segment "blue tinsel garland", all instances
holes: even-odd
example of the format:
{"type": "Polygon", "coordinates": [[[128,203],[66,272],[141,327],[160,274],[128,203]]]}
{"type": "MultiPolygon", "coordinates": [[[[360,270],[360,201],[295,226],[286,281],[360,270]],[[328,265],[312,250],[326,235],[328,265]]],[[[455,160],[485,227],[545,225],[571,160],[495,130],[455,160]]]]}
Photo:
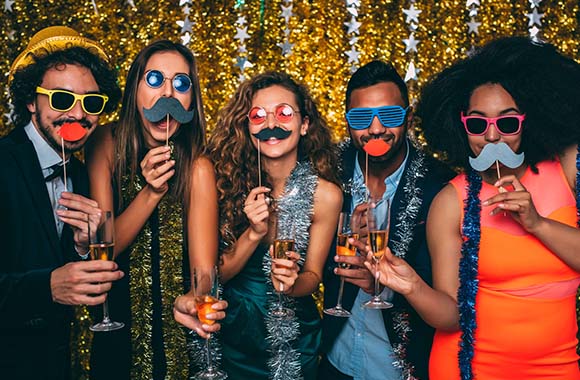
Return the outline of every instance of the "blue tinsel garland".
{"type": "Polygon", "coordinates": [[[459,322],[462,333],[459,354],[459,367],[462,380],[473,380],[472,362],[474,351],[476,323],[476,312],[475,305],[478,288],[478,258],[481,233],[481,203],[479,197],[482,185],[482,177],[476,172],[471,170],[467,173],[468,193],[464,210],[464,221],[462,229],[463,239],[461,251],[462,255],[459,266],[460,283],[458,292],[459,322]]]}

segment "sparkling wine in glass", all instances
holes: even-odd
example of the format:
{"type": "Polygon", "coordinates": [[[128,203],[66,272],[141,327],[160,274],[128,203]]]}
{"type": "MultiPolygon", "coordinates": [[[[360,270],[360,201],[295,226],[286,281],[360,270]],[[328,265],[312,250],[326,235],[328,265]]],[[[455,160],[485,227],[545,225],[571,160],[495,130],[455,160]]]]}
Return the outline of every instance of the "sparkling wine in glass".
{"type": "MultiPolygon", "coordinates": [[[[112,211],[105,211],[100,222],[95,232],[90,230],[90,222],[89,225],[89,244],[90,256],[92,260],[113,260],[114,246],[114,219],[112,211]]],[[[89,327],[91,331],[98,332],[104,332],[117,330],[124,327],[124,323],[112,321],[109,316],[108,297],[103,304],[103,320],[100,322],[89,327]]]]}
{"type": "MultiPolygon", "coordinates": [[[[210,325],[216,321],[207,318],[206,315],[216,311],[211,308],[219,299],[219,289],[218,272],[216,266],[210,267],[198,267],[193,269],[192,284],[192,288],[194,296],[194,300],[198,318],[202,323],[210,325]]],[[[214,365],[211,357],[210,344],[211,334],[206,340],[205,344],[206,362],[206,368],[198,372],[194,375],[194,379],[205,380],[224,380],[228,377],[226,373],[218,368],[214,365]]]]}
{"type": "MultiPolygon", "coordinates": [[[[380,198],[374,198],[370,197],[368,201],[367,216],[368,238],[368,242],[373,253],[373,259],[376,265],[385,252],[388,244],[389,232],[390,200],[384,200],[380,198]]],[[[378,266],[375,265],[376,270],[375,275],[375,289],[373,298],[362,306],[370,309],[387,309],[393,307],[392,303],[388,302],[381,297],[379,291],[379,277],[378,266]]]]}
{"type": "MultiPolygon", "coordinates": [[[[273,246],[273,256],[277,259],[288,259],[286,252],[295,250],[295,243],[294,236],[295,232],[294,223],[291,221],[289,226],[285,226],[277,217],[275,224],[276,229],[275,238],[273,246]]],[[[288,308],[284,307],[282,293],[284,290],[284,284],[280,283],[280,289],[277,290],[278,296],[278,306],[273,310],[271,310],[271,315],[277,318],[284,319],[290,318],[295,315],[294,311],[288,308]]]]}
{"type": "MultiPolygon", "coordinates": [[[[348,238],[352,238],[358,241],[359,237],[358,226],[354,226],[354,220],[349,212],[340,212],[336,243],[336,253],[340,256],[356,256],[356,248],[348,242],[348,238]]],[[[334,307],[322,310],[324,313],[330,315],[338,317],[350,317],[351,313],[342,307],[342,299],[344,284],[344,278],[340,277],[340,285],[338,294],[337,305],[334,307]]],[[[346,269],[351,266],[345,263],[339,263],[341,268],[346,269]]]]}

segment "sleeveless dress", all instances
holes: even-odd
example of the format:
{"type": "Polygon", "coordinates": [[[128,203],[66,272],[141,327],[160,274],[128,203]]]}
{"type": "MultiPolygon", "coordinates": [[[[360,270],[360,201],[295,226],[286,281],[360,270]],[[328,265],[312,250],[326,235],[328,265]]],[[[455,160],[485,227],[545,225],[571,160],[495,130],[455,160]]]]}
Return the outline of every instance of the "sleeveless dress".
{"type": "MultiPolygon", "coordinates": [[[[479,287],[476,299],[476,324],[474,350],[472,365],[475,380],[523,379],[530,380],[571,380],[580,379],[576,349],[577,344],[576,295],[580,274],[569,267],[538,240],[527,232],[508,215],[501,213],[489,216],[493,206],[482,206],[478,277],[479,287]]],[[[535,174],[528,168],[520,181],[532,195],[538,214],[574,227],[577,219],[575,200],[558,160],[538,163],[539,174],[535,174]]],[[[461,332],[436,331],[430,359],[430,380],[449,380],[460,379],[458,356],[461,332]]],[[[463,201],[466,197],[466,176],[462,173],[451,182],[457,192],[463,219],[463,201]]],[[[483,182],[480,197],[482,202],[497,193],[497,188],[483,182]]]]}
{"type": "MultiPolygon", "coordinates": [[[[277,301],[277,295],[273,289],[270,277],[270,258],[268,246],[262,243],[256,249],[240,273],[223,286],[223,297],[229,304],[220,332],[222,355],[222,369],[226,371],[230,380],[255,380],[278,379],[282,380],[315,379],[317,369],[321,319],[312,295],[296,298],[284,296],[285,306],[294,309],[296,316],[293,320],[279,324],[267,314],[277,301]],[[290,337],[286,342],[284,336],[290,337]]],[[[280,217],[291,218],[296,224],[296,250],[304,257],[308,243],[308,230],[311,222],[313,199],[313,194],[318,180],[308,163],[299,163],[288,179],[284,198],[279,201],[280,217]]]]}

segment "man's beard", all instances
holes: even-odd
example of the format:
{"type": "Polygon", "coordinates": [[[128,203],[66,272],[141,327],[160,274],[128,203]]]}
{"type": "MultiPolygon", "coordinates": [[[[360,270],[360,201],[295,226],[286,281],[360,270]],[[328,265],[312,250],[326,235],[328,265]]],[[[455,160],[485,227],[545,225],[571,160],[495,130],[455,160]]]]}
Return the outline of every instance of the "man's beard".
{"type": "Polygon", "coordinates": [[[62,126],[62,124],[69,122],[79,122],[82,126],[88,130],[90,130],[92,126],[86,118],[79,120],[68,118],[63,118],[56,121],[50,125],[42,124],[42,117],[41,113],[37,111],[34,115],[36,123],[41,134],[47,143],[57,152],[62,152],[62,143],[64,143],[64,150],[66,154],[71,154],[82,149],[86,140],[86,138],[73,142],[66,141],[59,139],[58,140],[51,134],[58,126],[62,126]]]}

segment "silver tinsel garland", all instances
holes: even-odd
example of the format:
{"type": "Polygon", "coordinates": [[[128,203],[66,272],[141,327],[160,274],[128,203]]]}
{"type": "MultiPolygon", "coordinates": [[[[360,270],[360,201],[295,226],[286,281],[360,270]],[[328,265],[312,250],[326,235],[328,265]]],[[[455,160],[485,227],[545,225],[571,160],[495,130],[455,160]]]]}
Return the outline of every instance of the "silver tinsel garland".
{"type": "MultiPolygon", "coordinates": [[[[298,162],[287,180],[283,197],[277,201],[278,228],[293,228],[295,232],[295,249],[301,257],[298,264],[301,268],[304,262],[309,240],[309,229],[313,213],[313,201],[318,179],[309,162],[298,162]]],[[[300,353],[293,347],[293,343],[299,338],[299,325],[296,316],[288,319],[279,319],[268,314],[265,319],[267,334],[267,339],[271,356],[268,362],[271,380],[298,380],[303,379],[300,362],[300,353]]],[[[263,271],[270,290],[268,294],[268,309],[272,311],[278,307],[278,297],[271,280],[271,259],[269,251],[265,251],[263,261],[263,271]]],[[[282,297],[285,307],[296,311],[296,303],[293,298],[283,295],[282,297]]]]}

